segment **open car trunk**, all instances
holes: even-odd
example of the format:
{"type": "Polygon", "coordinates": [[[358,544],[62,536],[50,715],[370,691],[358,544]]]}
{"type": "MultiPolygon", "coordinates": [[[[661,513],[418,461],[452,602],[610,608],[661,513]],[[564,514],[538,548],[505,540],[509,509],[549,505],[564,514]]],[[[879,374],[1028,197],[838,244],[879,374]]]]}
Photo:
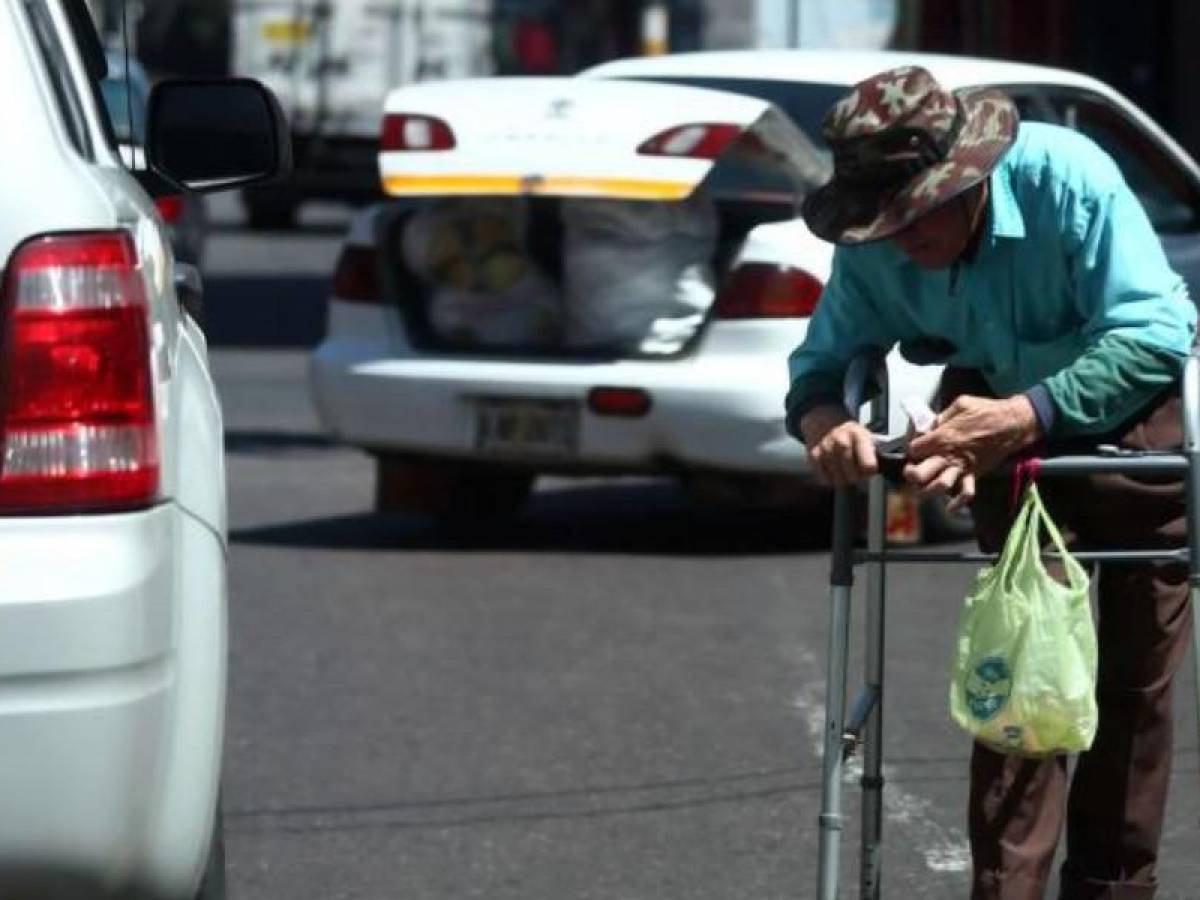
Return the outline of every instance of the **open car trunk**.
{"type": "Polygon", "coordinates": [[[494,354],[662,357],[684,353],[719,306],[720,290],[745,236],[758,224],[794,218],[800,197],[827,176],[826,162],[814,145],[778,110],[764,101],[736,94],[668,85],[556,78],[448,82],[400,88],[390,95],[380,167],[384,190],[396,199],[379,221],[390,292],[400,302],[412,340],[423,347],[494,354]]]}

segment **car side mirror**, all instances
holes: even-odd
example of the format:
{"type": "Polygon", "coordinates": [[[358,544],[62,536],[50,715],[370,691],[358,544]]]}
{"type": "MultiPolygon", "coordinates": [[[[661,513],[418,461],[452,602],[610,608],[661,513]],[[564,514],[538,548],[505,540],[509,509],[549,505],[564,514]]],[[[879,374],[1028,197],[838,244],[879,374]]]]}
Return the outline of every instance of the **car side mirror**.
{"type": "Polygon", "coordinates": [[[146,158],[151,171],[179,186],[205,194],[275,180],[291,174],[292,166],[291,140],[287,122],[273,93],[253,79],[181,80],[160,81],[151,92],[147,109],[146,158]]]}

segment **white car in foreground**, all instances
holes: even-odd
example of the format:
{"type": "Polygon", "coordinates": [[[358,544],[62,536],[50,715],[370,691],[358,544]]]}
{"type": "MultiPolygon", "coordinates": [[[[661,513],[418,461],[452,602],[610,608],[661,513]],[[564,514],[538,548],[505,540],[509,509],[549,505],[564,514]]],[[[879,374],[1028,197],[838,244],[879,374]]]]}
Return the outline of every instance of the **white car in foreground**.
{"type": "MultiPolygon", "coordinates": [[[[204,336],[182,306],[196,279],[180,279],[155,202],[124,165],[101,101],[104,55],[83,0],[0,0],[0,92],[10,129],[0,145],[0,334],[0,691],[0,897],[142,896],[165,899],[223,896],[224,874],[218,803],[225,699],[227,538],[221,414],[209,371],[204,336]]],[[[285,165],[286,135],[274,101],[257,84],[167,83],[155,90],[148,126],[148,158],[159,174],[142,176],[149,190],[202,182],[207,189],[271,175],[285,165]]]]}
{"type": "MultiPolygon", "coordinates": [[[[882,69],[908,62],[924,64],[949,88],[999,84],[1013,93],[1027,118],[1054,119],[1087,131],[1118,158],[1185,276],[1195,267],[1199,177],[1194,162],[1142,113],[1099,82],[1070,72],[984,60],[885,53],[735,51],[631,59],[603,65],[575,79],[466,81],[400,88],[387,98],[381,170],[384,190],[395,199],[365,212],[351,227],[334,281],[327,337],[312,356],[312,392],[323,423],[336,437],[377,456],[380,508],[413,507],[448,516],[508,511],[522,501],[537,473],[671,473],[693,485],[756,498],[786,496],[806,472],[803,447],[785,432],[786,356],[801,341],[831,265],[832,247],[814,238],[795,214],[800,197],[827,175],[819,137],[822,112],[854,83],[882,69]],[[525,198],[524,237],[527,252],[556,283],[565,284],[565,318],[589,296],[571,292],[569,206],[579,199],[678,201],[703,194],[714,201],[720,224],[709,264],[716,290],[697,330],[669,353],[649,353],[636,341],[590,353],[555,338],[498,346],[459,340],[436,329],[436,281],[414,269],[408,222],[454,197],[482,208],[499,196],[525,198]]],[[[892,388],[891,433],[904,428],[898,398],[933,393],[939,371],[913,367],[893,353],[889,360],[892,388]]],[[[610,291],[638,273],[614,255],[610,282],[595,281],[598,291],[610,291]]]]}

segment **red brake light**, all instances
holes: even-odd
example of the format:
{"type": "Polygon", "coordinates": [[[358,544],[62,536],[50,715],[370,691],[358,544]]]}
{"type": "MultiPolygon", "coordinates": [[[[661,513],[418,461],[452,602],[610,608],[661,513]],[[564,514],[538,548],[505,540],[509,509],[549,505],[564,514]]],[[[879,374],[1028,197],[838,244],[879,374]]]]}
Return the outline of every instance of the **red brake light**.
{"type": "Polygon", "coordinates": [[[147,300],[132,241],[123,231],[41,237],[26,243],[13,254],[3,288],[6,334],[0,379],[0,430],[4,454],[0,465],[0,512],[46,513],[128,509],[150,505],[158,495],[160,470],[155,422],[147,300]]]}
{"type": "Polygon", "coordinates": [[[159,213],[167,224],[177,224],[182,216],[184,204],[184,196],[176,194],[159,197],[154,201],[159,213]]]}
{"type": "Polygon", "coordinates": [[[445,121],[432,116],[404,114],[387,114],[383,121],[381,140],[381,149],[385,151],[440,151],[454,148],[457,144],[453,132],[445,121]]]}
{"type": "Polygon", "coordinates": [[[638,154],[649,155],[715,159],[742,133],[742,127],[732,124],[698,123],[673,127],[651,138],[638,147],[638,154]]]}
{"type": "Polygon", "coordinates": [[[811,316],[816,309],[823,287],[820,280],[802,269],[766,263],[746,263],[735,269],[728,283],[716,300],[714,314],[717,318],[730,319],[804,317],[811,316]]]}
{"type": "Polygon", "coordinates": [[[590,391],[587,398],[588,407],[597,414],[624,417],[641,417],[650,411],[652,404],[651,397],[646,391],[636,388],[598,387],[590,391]]]}
{"type": "Polygon", "coordinates": [[[333,295],[336,299],[350,302],[379,304],[382,300],[382,293],[380,284],[377,253],[373,246],[345,245],[337,262],[333,282],[333,295]]]}

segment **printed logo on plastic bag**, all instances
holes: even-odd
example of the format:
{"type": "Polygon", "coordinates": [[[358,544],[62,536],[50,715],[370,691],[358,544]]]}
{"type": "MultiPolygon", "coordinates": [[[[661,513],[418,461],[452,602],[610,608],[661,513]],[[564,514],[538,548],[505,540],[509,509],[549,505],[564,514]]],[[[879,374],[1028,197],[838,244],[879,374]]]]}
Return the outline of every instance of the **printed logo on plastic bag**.
{"type": "Polygon", "coordinates": [[[973,716],[980,721],[988,721],[998,714],[1008,701],[1012,687],[1011,669],[1002,657],[993,656],[983,660],[971,670],[964,686],[968,708],[973,716]]]}

